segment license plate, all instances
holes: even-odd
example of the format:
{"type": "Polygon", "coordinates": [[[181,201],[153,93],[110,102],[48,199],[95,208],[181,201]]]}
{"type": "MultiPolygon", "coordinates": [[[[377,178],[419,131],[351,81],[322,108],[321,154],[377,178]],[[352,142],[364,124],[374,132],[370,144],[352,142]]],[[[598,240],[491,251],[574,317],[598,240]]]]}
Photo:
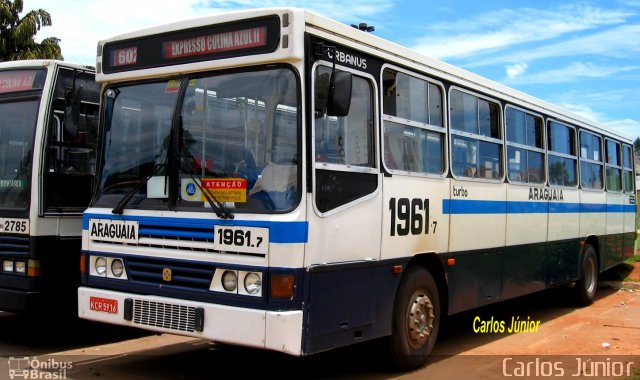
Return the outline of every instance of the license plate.
{"type": "Polygon", "coordinates": [[[90,297],[90,309],[94,311],[107,313],[114,314],[118,314],[118,301],[114,299],[110,299],[98,297],[90,297]]]}
{"type": "Polygon", "coordinates": [[[269,238],[269,228],[253,227],[225,226],[217,225],[214,230],[214,249],[224,251],[230,251],[251,253],[268,254],[269,238]]]}

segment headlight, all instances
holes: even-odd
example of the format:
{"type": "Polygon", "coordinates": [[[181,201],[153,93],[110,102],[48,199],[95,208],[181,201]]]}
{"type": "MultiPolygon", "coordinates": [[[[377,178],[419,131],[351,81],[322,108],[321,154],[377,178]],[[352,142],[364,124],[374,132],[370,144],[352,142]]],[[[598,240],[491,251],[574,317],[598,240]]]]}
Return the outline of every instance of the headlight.
{"type": "Polygon", "coordinates": [[[24,261],[16,261],[15,264],[15,272],[21,274],[25,274],[26,272],[26,262],[24,261]]]}
{"type": "Polygon", "coordinates": [[[95,270],[97,274],[101,276],[105,276],[106,274],[107,265],[107,261],[105,257],[97,257],[95,261],[95,270]]]}
{"type": "Polygon", "coordinates": [[[247,293],[252,294],[257,294],[261,289],[261,278],[259,274],[254,272],[251,272],[246,275],[244,279],[244,286],[247,293]]]}
{"type": "Polygon", "coordinates": [[[121,277],[124,271],[124,267],[123,262],[121,259],[114,259],[111,263],[111,270],[112,274],[116,277],[121,277]]]}
{"type": "Polygon", "coordinates": [[[3,260],[3,271],[8,272],[13,272],[14,268],[14,264],[13,260],[3,260]]]}
{"type": "Polygon", "coordinates": [[[236,291],[237,287],[237,276],[236,272],[229,270],[228,270],[223,273],[222,278],[222,285],[225,290],[229,292],[231,292],[236,291]]]}

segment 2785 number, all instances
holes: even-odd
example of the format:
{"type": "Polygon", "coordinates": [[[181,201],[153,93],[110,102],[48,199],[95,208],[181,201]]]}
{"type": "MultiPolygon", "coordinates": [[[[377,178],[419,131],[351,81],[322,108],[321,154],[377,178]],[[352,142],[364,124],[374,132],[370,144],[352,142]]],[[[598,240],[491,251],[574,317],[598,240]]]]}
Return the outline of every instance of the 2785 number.
{"type": "Polygon", "coordinates": [[[26,220],[6,219],[2,221],[0,230],[4,232],[23,233],[28,233],[28,224],[26,220]]]}
{"type": "Polygon", "coordinates": [[[391,236],[399,236],[429,234],[432,227],[432,233],[436,233],[437,221],[429,222],[429,199],[425,199],[415,198],[411,199],[407,198],[391,198],[389,201],[389,209],[391,217],[390,232],[391,236]]]}

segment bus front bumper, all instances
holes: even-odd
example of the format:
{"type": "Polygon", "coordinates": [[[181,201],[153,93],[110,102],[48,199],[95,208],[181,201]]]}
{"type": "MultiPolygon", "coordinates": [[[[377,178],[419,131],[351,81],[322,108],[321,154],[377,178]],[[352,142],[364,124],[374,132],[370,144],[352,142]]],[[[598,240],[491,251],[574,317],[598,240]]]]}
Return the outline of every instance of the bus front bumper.
{"type": "Polygon", "coordinates": [[[0,289],[0,310],[8,312],[21,313],[29,313],[38,310],[42,302],[41,292],[33,292],[22,290],[0,289]]]}
{"type": "Polygon", "coordinates": [[[302,328],[303,316],[302,311],[269,311],[235,307],[155,296],[145,296],[85,287],[79,287],[78,292],[78,314],[80,318],[107,323],[140,328],[156,332],[167,333],[203,338],[218,342],[274,350],[297,356],[302,355],[302,328]],[[188,315],[197,309],[201,310],[203,322],[195,329],[190,324],[188,315]]]}

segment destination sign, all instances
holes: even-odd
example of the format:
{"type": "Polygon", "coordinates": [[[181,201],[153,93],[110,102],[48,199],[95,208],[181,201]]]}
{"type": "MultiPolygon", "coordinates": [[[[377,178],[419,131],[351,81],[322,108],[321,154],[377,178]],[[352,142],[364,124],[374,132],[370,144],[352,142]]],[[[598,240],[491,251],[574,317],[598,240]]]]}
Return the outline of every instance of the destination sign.
{"type": "MultiPolygon", "coordinates": [[[[44,70],[14,70],[10,71],[0,71],[0,93],[16,92],[21,91],[25,91],[42,88],[43,80],[39,80],[38,73],[44,73],[44,70]]],[[[43,74],[41,78],[45,78],[43,74]]]]}
{"type": "Polygon", "coordinates": [[[175,31],[122,41],[107,43],[103,49],[103,73],[109,73],[159,67],[175,64],[188,63],[268,53],[276,50],[280,39],[280,19],[276,15],[267,17],[236,22],[175,31]]]}

